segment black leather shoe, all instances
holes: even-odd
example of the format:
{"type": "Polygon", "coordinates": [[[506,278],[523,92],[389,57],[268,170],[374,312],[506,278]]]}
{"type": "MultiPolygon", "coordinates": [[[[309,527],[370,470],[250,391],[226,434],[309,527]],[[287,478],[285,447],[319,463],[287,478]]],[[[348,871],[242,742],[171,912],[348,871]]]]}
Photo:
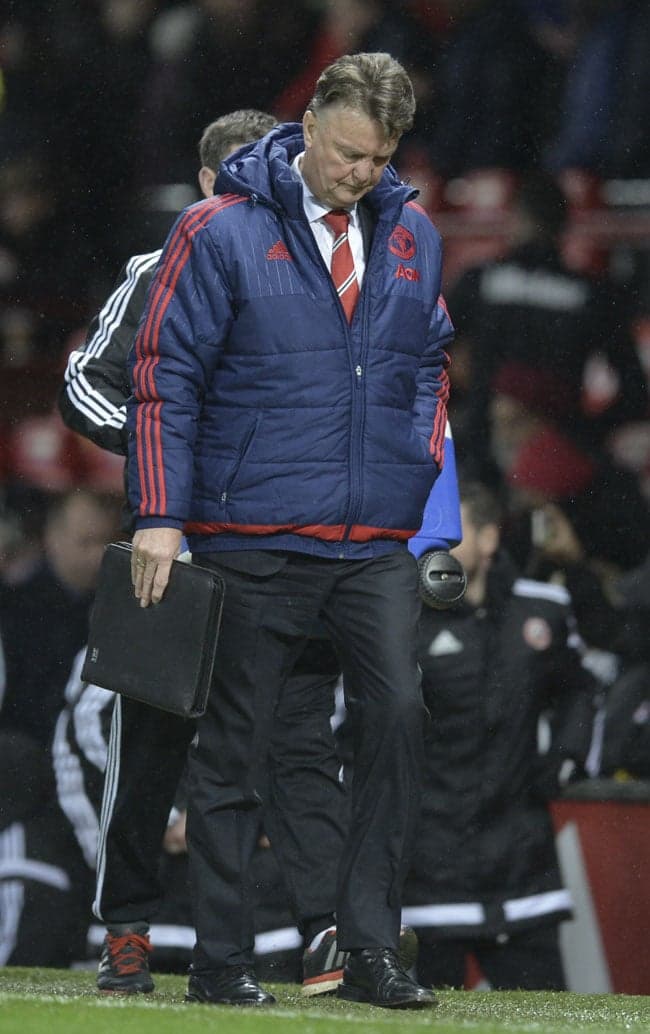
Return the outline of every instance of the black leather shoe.
{"type": "Polygon", "coordinates": [[[429,990],[417,984],[400,968],[396,952],[390,949],[366,949],[351,954],[344,969],[343,980],[337,990],[337,996],[350,1001],[369,1003],[387,1008],[419,1008],[437,1005],[436,996],[429,990]]]}
{"type": "Polygon", "coordinates": [[[218,971],[190,972],[185,1002],[193,1002],[242,1006],[259,1006],[275,1004],[276,999],[259,985],[254,975],[245,967],[227,967],[218,971]]]}

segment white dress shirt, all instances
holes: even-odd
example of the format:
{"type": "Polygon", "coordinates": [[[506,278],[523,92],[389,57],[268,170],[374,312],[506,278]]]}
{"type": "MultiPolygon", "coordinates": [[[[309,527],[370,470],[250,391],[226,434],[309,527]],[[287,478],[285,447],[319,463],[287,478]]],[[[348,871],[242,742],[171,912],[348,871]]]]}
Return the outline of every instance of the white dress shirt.
{"type": "MultiPolygon", "coordinates": [[[[325,205],[316,199],[302,176],[300,164],[305,152],[301,152],[292,163],[292,170],[302,184],[303,190],[303,205],[306,216],[320,252],[327,267],[331,272],[332,249],[334,241],[334,236],[331,229],[323,220],[323,216],[332,210],[331,206],[325,205]]],[[[359,289],[361,287],[365,270],[365,260],[363,240],[360,224],[357,203],[349,211],[350,219],[348,231],[348,238],[352,253],[359,289]]]]}

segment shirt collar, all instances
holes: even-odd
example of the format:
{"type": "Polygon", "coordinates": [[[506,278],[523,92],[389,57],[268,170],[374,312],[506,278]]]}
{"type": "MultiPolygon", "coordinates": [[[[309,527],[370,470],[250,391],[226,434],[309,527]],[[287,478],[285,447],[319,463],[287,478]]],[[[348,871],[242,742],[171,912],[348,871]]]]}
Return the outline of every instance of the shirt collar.
{"type": "MultiPolygon", "coordinates": [[[[295,157],[291,165],[292,170],[295,176],[300,180],[303,190],[303,204],[306,216],[310,224],[322,220],[325,215],[332,210],[331,206],[324,204],[315,198],[307,184],[301,172],[300,165],[302,159],[304,155],[304,151],[295,157]]],[[[358,216],[358,206],[356,202],[352,208],[348,209],[351,224],[355,227],[359,227],[358,216]]]]}

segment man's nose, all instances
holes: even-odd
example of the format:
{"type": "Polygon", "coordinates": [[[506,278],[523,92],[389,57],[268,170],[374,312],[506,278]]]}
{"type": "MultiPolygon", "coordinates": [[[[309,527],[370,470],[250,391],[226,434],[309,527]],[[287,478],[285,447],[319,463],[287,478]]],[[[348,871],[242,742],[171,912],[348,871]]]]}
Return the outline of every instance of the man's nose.
{"type": "Polygon", "coordinates": [[[354,175],[355,181],[362,183],[368,182],[372,179],[373,167],[373,163],[369,160],[365,160],[357,163],[354,169],[354,175]]]}

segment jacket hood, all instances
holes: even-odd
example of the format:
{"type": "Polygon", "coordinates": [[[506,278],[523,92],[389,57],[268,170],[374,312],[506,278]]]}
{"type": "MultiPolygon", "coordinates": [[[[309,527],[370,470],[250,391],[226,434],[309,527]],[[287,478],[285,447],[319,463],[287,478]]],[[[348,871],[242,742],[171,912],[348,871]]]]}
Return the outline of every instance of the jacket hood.
{"type": "MultiPolygon", "coordinates": [[[[215,184],[214,194],[231,193],[250,197],[254,202],[260,202],[278,210],[283,210],[293,217],[299,217],[303,213],[301,184],[290,169],[295,156],[305,150],[301,123],[280,123],[262,138],[241,148],[221,163],[215,184]]],[[[363,198],[376,210],[378,218],[396,217],[404,203],[415,198],[419,191],[402,182],[393,167],[389,165],[384,171],[378,185],[363,198]]]]}

